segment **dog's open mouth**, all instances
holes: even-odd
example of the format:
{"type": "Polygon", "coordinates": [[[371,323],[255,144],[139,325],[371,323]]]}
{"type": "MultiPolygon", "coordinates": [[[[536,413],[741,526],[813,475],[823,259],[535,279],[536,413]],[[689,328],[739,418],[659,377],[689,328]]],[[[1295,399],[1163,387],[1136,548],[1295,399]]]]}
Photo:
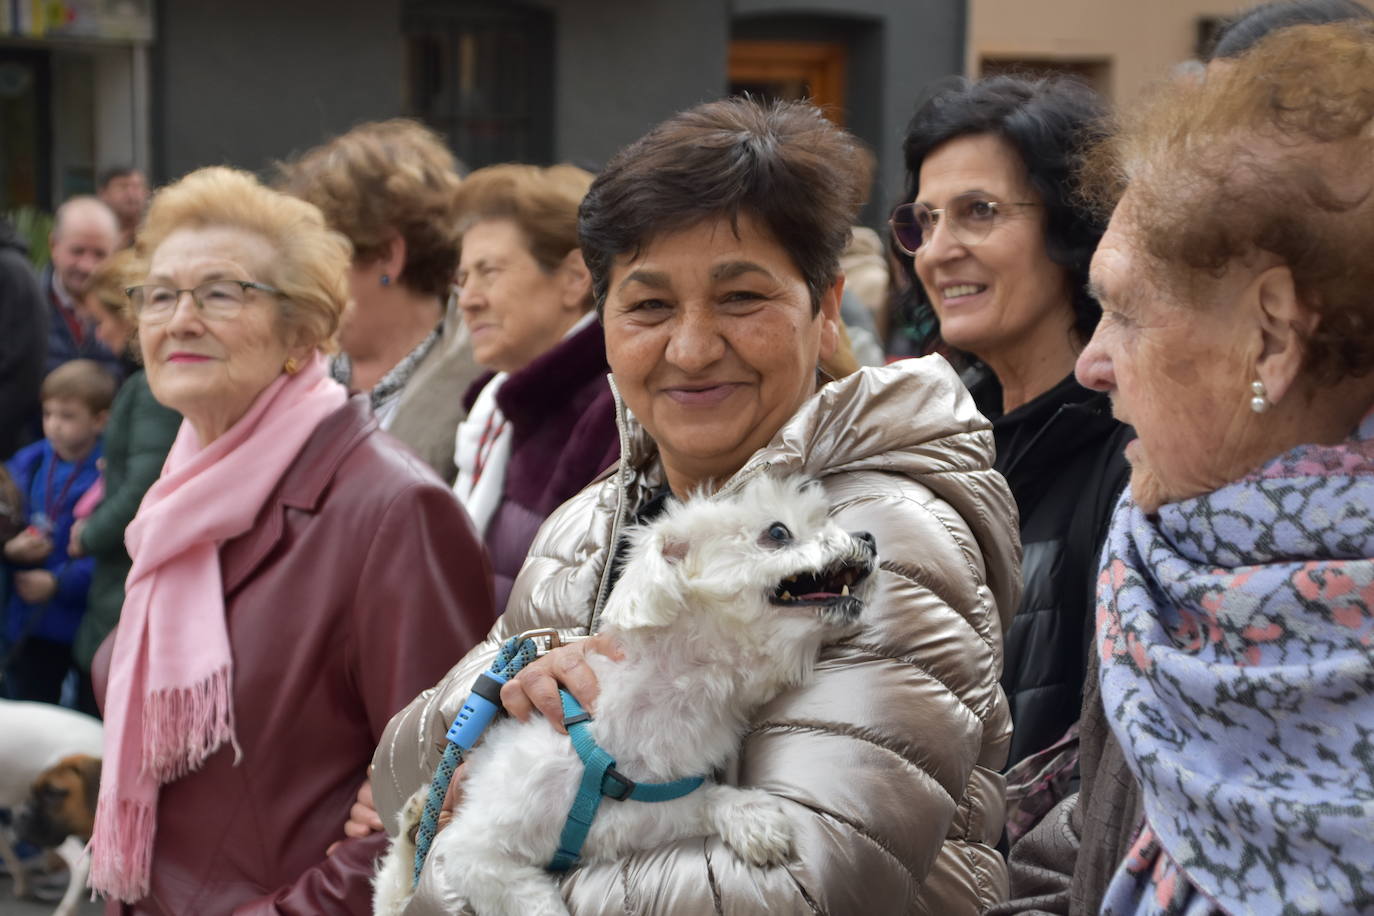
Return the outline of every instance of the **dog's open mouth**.
{"type": "Polygon", "coordinates": [[[871,556],[856,556],[835,564],[820,572],[802,572],[786,578],[777,586],[770,598],[771,604],[783,606],[810,606],[841,611],[847,614],[857,614],[862,607],[862,602],[854,593],[874,569],[874,560],[871,556]]]}

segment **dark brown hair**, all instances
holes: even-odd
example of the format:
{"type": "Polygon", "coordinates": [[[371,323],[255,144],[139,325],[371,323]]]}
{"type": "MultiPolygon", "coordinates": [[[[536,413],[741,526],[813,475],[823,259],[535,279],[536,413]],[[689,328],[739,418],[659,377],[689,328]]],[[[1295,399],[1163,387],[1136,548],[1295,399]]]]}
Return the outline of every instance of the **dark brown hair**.
{"type": "Polygon", "coordinates": [[[839,273],[839,259],[867,187],[865,171],[855,140],[807,102],[760,103],[746,97],[705,103],[672,117],[618,153],[592,185],[580,208],[579,227],[582,251],[591,275],[598,309],[604,308],[611,270],[617,256],[635,253],[657,236],[686,229],[712,217],[728,217],[737,230],[741,214],[756,218],[788,253],[807,284],[814,310],[839,273]]]}
{"type": "Polygon", "coordinates": [[[455,218],[455,195],[461,182],[456,161],[440,137],[430,129],[411,119],[393,119],[359,126],[303,154],[296,161],[281,165],[282,189],[317,206],[330,226],[345,235],[353,245],[355,262],[369,265],[384,255],[390,240],[398,236],[406,242],[406,260],[398,281],[419,293],[444,296],[451,285],[458,261],[458,236],[455,218]]]}
{"type": "Polygon", "coordinates": [[[1221,72],[1209,73],[1203,82],[1177,81],[1159,88],[1090,154],[1084,174],[1084,191],[1106,211],[1125,193],[1129,209],[1123,213],[1151,262],[1157,284],[1183,302],[1204,302],[1209,283],[1235,261],[1262,251],[1277,256],[1291,271],[1299,296],[1320,321],[1306,344],[1305,367],[1318,382],[1333,383],[1374,369],[1374,166],[1374,23],[1292,27],[1273,33],[1221,72]]]}
{"type": "MultiPolygon", "coordinates": [[[[1044,235],[1047,256],[1068,274],[1074,329],[1083,343],[1091,337],[1103,310],[1087,290],[1089,266],[1107,221],[1079,203],[1075,177],[1084,150],[1099,137],[1106,112],[1102,99],[1089,87],[1070,77],[997,75],[974,82],[955,77],[928,90],[907,129],[903,147],[908,177],[906,203],[920,198],[919,178],[923,163],[935,150],[958,138],[986,135],[1002,138],[1015,152],[1046,215],[1044,235]]],[[[923,286],[915,279],[913,259],[903,253],[901,259],[918,302],[917,321],[930,329],[929,337],[938,339],[938,318],[923,286]]],[[[938,341],[926,339],[924,346],[938,341]]]]}

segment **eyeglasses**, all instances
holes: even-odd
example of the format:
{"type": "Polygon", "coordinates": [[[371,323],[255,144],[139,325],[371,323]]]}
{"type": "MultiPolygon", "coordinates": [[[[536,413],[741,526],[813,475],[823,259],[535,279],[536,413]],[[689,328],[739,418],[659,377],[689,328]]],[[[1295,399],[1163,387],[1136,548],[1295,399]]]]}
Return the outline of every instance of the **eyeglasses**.
{"type": "Polygon", "coordinates": [[[161,324],[171,319],[182,294],[189,292],[195,304],[205,318],[225,320],[236,317],[248,300],[250,290],[257,290],[279,297],[284,296],[283,292],[271,286],[253,281],[231,280],[213,280],[189,289],[179,289],[157,284],[127,287],[125,292],[139,321],[148,324],[161,324]]]}
{"type": "Polygon", "coordinates": [[[934,209],[920,203],[906,203],[895,208],[889,220],[893,235],[898,245],[906,254],[914,256],[917,251],[931,240],[938,225],[948,216],[947,228],[955,239],[965,245],[973,245],[985,240],[995,226],[1006,217],[1001,208],[1040,206],[1033,202],[1000,202],[973,195],[967,195],[955,199],[946,208],[934,209]]]}

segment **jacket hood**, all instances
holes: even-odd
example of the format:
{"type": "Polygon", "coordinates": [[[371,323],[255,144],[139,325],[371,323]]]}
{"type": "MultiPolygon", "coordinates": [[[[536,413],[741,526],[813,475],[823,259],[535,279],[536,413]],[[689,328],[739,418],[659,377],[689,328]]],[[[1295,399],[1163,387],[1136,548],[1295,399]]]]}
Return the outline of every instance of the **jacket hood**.
{"type": "MultiPolygon", "coordinates": [[[[822,387],[720,490],[729,493],[758,473],[819,477],[862,470],[896,473],[916,479],[966,518],[980,544],[987,566],[986,574],[1006,626],[1019,603],[1021,546],[1016,530],[1017,509],[1003,477],[993,469],[995,447],[990,425],[953,369],[941,356],[931,356],[880,367],[867,367],[822,387]],[[995,519],[1012,519],[1011,531],[991,521],[995,519]]],[[[657,456],[653,439],[626,413],[629,467],[645,470],[657,456]]],[[[646,479],[661,478],[657,471],[646,479]]]]}
{"type": "Polygon", "coordinates": [[[22,254],[27,255],[29,246],[26,241],[20,236],[15,228],[8,220],[0,218],[0,249],[10,248],[18,251],[22,254]]]}

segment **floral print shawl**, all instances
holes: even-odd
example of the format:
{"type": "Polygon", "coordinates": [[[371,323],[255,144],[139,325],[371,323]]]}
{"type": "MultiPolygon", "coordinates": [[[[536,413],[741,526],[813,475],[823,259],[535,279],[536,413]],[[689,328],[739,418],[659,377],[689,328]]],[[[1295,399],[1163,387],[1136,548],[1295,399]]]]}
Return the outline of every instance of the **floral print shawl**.
{"type": "Polygon", "coordinates": [[[1163,507],[1151,518],[1124,495],[1103,555],[1096,645],[1101,657],[1101,694],[1107,718],[1141,787],[1146,821],[1136,843],[1107,890],[1103,914],[1313,914],[1374,913],[1374,520],[1374,417],[1371,412],[1348,440],[1333,446],[1300,446],[1216,492],[1163,507]]]}

